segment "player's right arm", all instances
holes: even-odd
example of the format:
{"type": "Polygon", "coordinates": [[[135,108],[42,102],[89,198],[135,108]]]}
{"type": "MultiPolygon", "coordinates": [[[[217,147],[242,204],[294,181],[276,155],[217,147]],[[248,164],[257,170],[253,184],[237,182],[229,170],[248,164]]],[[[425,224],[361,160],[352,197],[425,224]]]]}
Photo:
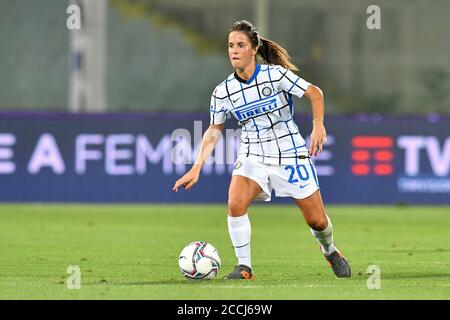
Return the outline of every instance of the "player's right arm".
{"type": "Polygon", "coordinates": [[[208,158],[211,154],[215,147],[221,135],[221,131],[225,128],[223,123],[221,124],[211,124],[204,134],[201,145],[199,154],[196,161],[192,167],[184,176],[177,180],[173,188],[173,191],[177,192],[179,187],[184,186],[185,189],[188,190],[199,180],[200,173],[203,165],[208,158]]]}
{"type": "Polygon", "coordinates": [[[211,97],[210,112],[210,125],[203,137],[199,154],[196,161],[192,167],[184,176],[177,180],[173,188],[173,191],[177,192],[179,187],[183,186],[188,191],[199,179],[200,173],[203,165],[214,149],[221,135],[227,115],[229,111],[229,98],[224,89],[223,83],[216,87],[211,97]]]}

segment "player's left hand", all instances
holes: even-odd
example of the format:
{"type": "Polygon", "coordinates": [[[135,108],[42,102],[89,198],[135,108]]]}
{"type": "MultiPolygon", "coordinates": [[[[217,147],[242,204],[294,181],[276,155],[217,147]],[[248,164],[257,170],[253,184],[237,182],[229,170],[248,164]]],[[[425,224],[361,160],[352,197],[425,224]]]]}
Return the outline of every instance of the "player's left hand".
{"type": "Polygon", "coordinates": [[[319,151],[319,153],[323,151],[323,147],[327,140],[326,135],[326,131],[323,122],[315,122],[313,125],[313,129],[311,135],[311,139],[310,143],[309,152],[312,157],[312,155],[316,156],[317,155],[317,151],[319,151]]]}

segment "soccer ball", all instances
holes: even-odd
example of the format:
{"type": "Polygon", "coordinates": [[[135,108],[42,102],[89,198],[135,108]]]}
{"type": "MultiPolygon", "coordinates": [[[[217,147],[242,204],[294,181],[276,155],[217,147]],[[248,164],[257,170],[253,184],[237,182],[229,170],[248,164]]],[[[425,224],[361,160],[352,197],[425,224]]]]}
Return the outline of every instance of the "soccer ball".
{"type": "Polygon", "coordinates": [[[195,241],[184,247],[179,256],[179,269],[184,276],[189,279],[213,279],[217,274],[221,265],[221,260],[217,249],[212,245],[204,241],[195,241]]]}

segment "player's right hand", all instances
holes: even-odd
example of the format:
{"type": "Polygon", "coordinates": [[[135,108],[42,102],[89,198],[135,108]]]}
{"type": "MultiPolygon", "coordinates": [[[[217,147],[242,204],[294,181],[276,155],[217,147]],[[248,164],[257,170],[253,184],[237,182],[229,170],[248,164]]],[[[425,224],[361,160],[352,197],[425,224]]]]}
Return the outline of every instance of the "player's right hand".
{"type": "Polygon", "coordinates": [[[173,188],[173,192],[178,192],[178,188],[182,186],[184,186],[185,190],[188,190],[193,187],[193,185],[197,183],[199,179],[200,174],[200,170],[196,169],[198,168],[193,167],[189,172],[187,172],[184,176],[177,180],[173,188]]]}

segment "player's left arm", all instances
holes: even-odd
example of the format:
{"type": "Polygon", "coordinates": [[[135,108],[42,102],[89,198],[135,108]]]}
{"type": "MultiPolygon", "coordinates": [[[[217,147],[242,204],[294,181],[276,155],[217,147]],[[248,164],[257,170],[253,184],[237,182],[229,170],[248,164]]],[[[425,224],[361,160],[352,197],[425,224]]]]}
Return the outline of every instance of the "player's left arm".
{"type": "Polygon", "coordinates": [[[315,156],[317,155],[317,151],[322,152],[324,143],[327,141],[326,134],[326,130],[324,124],[324,96],[322,90],[318,87],[312,84],[308,86],[308,87],[304,95],[310,102],[312,107],[313,125],[309,150],[310,154],[315,156]]]}
{"type": "Polygon", "coordinates": [[[323,149],[323,146],[326,141],[326,131],[323,123],[324,117],[324,96],[322,90],[318,87],[301,78],[290,70],[280,66],[273,67],[276,69],[280,78],[278,82],[281,89],[289,94],[297,96],[300,98],[303,96],[310,100],[312,108],[313,118],[313,127],[309,149],[309,154],[316,156],[318,150],[320,153],[323,149]]]}

